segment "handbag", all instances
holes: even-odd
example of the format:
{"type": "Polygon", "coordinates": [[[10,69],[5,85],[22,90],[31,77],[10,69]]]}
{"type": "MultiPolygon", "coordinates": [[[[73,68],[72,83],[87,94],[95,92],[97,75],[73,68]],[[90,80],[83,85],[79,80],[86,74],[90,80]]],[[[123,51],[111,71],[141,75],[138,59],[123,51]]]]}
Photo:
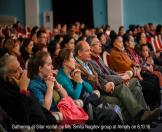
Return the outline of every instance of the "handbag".
{"type": "Polygon", "coordinates": [[[77,106],[72,98],[68,96],[69,97],[66,97],[62,98],[60,102],[59,102],[57,106],[59,111],[61,112],[63,116],[63,120],[62,123],[65,124],[82,124],[86,121],[87,121],[89,117],[88,116],[86,112],[81,107],[77,106]]]}

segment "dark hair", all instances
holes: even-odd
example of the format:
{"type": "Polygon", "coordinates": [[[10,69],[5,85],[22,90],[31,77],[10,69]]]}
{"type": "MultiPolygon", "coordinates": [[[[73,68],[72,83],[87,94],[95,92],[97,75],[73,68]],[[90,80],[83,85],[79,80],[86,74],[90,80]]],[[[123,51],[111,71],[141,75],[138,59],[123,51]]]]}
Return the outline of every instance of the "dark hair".
{"type": "Polygon", "coordinates": [[[60,41],[60,39],[64,36],[58,35],[56,35],[54,41],[55,39],[56,43],[60,41]]]}
{"type": "Polygon", "coordinates": [[[161,24],[158,24],[156,28],[156,32],[158,35],[161,34],[162,26],[161,24]]]}
{"type": "Polygon", "coordinates": [[[117,34],[113,29],[110,33],[110,39],[113,40],[117,35],[117,34]]]}
{"type": "Polygon", "coordinates": [[[42,33],[46,33],[45,30],[39,30],[37,33],[37,38],[40,38],[42,33]]]}
{"type": "Polygon", "coordinates": [[[123,37],[124,48],[125,47],[127,47],[126,42],[129,42],[130,36],[133,36],[129,34],[125,34],[123,37]]]}
{"type": "Polygon", "coordinates": [[[26,50],[26,48],[32,40],[31,39],[27,39],[27,37],[23,42],[23,43],[20,49],[21,55],[22,57],[26,62],[29,58],[29,54],[26,50]]]}
{"type": "Polygon", "coordinates": [[[54,40],[53,40],[49,43],[48,47],[48,51],[49,51],[52,58],[54,55],[55,49],[56,51],[57,44],[59,44],[58,41],[54,40]]]}
{"type": "Polygon", "coordinates": [[[154,24],[151,22],[149,22],[148,25],[151,26],[154,24]]]}
{"type": "Polygon", "coordinates": [[[83,41],[85,39],[86,41],[87,37],[85,36],[80,36],[76,42],[75,41],[76,45],[79,41],[83,41]]]}
{"type": "Polygon", "coordinates": [[[86,36],[86,31],[90,29],[89,28],[85,28],[81,30],[82,36],[86,36]]]}
{"type": "Polygon", "coordinates": [[[65,36],[64,36],[63,40],[60,45],[61,45],[61,48],[65,48],[65,45],[69,43],[68,42],[72,39],[76,40],[74,38],[68,35],[67,35],[65,36]]]}
{"type": "Polygon", "coordinates": [[[143,47],[147,46],[148,48],[148,45],[147,44],[143,44],[141,45],[140,46],[140,51],[142,51],[143,47]]]}
{"type": "Polygon", "coordinates": [[[139,42],[141,39],[142,32],[138,33],[137,32],[136,40],[139,45],[139,42]]]}
{"type": "Polygon", "coordinates": [[[13,39],[9,38],[9,40],[8,38],[4,44],[4,47],[9,54],[11,54],[13,48],[14,48],[18,45],[15,43],[20,41],[17,39],[13,39]]]}
{"type": "Polygon", "coordinates": [[[117,36],[113,36],[113,38],[111,40],[112,45],[114,45],[114,43],[119,37],[123,38],[119,35],[115,35],[117,36]]]}
{"type": "Polygon", "coordinates": [[[34,26],[31,31],[32,34],[36,33],[39,28],[38,26],[34,26]]]}
{"type": "Polygon", "coordinates": [[[124,26],[120,26],[119,28],[119,32],[123,27],[124,29],[124,26]]]}
{"type": "Polygon", "coordinates": [[[47,52],[42,51],[38,51],[32,58],[31,57],[28,63],[28,75],[31,79],[36,75],[38,75],[39,69],[39,67],[44,65],[45,63],[45,57],[49,56],[49,53],[47,52]]]}
{"type": "Polygon", "coordinates": [[[67,48],[63,48],[65,49],[62,49],[59,53],[58,57],[56,61],[57,61],[57,66],[55,67],[59,68],[63,67],[63,63],[65,60],[69,60],[72,53],[72,50],[67,48]]]}
{"type": "Polygon", "coordinates": [[[131,25],[133,24],[129,25],[129,30],[133,31],[132,32],[136,29],[136,25],[131,25]]]}
{"type": "Polygon", "coordinates": [[[99,32],[98,34],[97,32],[97,37],[100,41],[103,34],[104,36],[104,33],[103,32],[99,32]]]}

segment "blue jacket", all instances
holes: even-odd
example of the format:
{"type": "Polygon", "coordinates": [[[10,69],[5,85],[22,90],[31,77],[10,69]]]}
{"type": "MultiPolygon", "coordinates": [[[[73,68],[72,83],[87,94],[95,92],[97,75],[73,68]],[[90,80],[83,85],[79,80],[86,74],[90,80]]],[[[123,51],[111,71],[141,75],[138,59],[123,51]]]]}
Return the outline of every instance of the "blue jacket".
{"type": "MultiPolygon", "coordinates": [[[[30,81],[29,86],[29,90],[33,93],[39,103],[39,104],[43,105],[44,100],[47,88],[46,84],[44,80],[44,78],[43,80],[40,76],[36,76],[31,80],[30,81]]],[[[54,99],[51,106],[51,110],[53,111],[57,111],[56,102],[55,104],[54,99]]]]}
{"type": "Polygon", "coordinates": [[[79,99],[80,97],[83,86],[84,84],[85,91],[91,93],[92,93],[93,88],[92,87],[90,84],[84,81],[82,82],[84,83],[77,83],[76,87],[74,88],[72,81],[70,79],[65,73],[62,68],[61,69],[60,68],[56,77],[56,79],[63,87],[64,88],[65,88],[69,96],[73,98],[74,99],[79,99]]]}

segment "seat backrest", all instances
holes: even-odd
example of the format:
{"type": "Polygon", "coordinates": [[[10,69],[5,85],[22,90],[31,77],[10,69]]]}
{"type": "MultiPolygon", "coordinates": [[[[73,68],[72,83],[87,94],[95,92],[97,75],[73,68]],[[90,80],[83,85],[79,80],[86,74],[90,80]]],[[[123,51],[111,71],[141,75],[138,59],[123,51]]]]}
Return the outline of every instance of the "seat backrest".
{"type": "Polygon", "coordinates": [[[153,50],[155,54],[157,50],[159,50],[157,43],[154,37],[151,37],[151,42],[153,49],[153,50]]]}
{"type": "Polygon", "coordinates": [[[160,35],[156,36],[158,37],[158,42],[161,50],[162,48],[162,36],[160,35]]]}
{"type": "Polygon", "coordinates": [[[155,39],[158,50],[162,49],[161,48],[160,43],[158,37],[159,36],[155,36],[155,39]]]}
{"type": "Polygon", "coordinates": [[[110,54],[106,51],[104,51],[103,54],[102,58],[103,58],[104,63],[106,66],[110,66],[108,64],[107,56],[110,54]]]}

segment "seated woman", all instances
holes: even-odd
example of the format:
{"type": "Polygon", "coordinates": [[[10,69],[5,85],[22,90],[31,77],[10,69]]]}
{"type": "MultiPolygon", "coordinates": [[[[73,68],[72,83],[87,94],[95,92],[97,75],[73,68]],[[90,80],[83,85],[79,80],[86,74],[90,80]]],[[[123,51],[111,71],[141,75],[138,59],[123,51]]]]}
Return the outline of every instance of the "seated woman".
{"type": "Polygon", "coordinates": [[[33,41],[29,39],[25,39],[23,42],[23,43],[20,49],[21,55],[25,62],[30,58],[31,58],[31,57],[33,53],[32,48],[33,50],[33,41]]]}
{"type": "Polygon", "coordinates": [[[60,43],[56,41],[57,42],[53,42],[53,48],[52,46],[50,50],[48,47],[48,51],[50,52],[52,60],[52,63],[55,69],[57,69],[57,58],[59,53],[61,49],[60,43]]]}
{"type": "Polygon", "coordinates": [[[151,42],[150,44],[148,39],[149,38],[147,38],[145,33],[141,32],[139,34],[138,32],[136,39],[137,45],[135,47],[136,52],[139,54],[140,48],[141,45],[144,44],[148,45],[149,49],[151,52],[152,55],[153,53],[153,48],[151,44],[151,42]]]}
{"type": "Polygon", "coordinates": [[[149,50],[148,46],[144,44],[145,45],[141,45],[140,51],[142,59],[142,71],[144,72],[148,72],[152,73],[158,77],[159,79],[160,86],[162,89],[162,76],[161,72],[154,69],[154,63],[152,58],[149,54],[149,50]]]}
{"type": "Polygon", "coordinates": [[[33,53],[32,49],[33,51],[33,41],[30,39],[25,39],[23,42],[23,43],[20,49],[22,59],[23,59],[25,63],[25,67],[27,67],[27,65],[28,59],[32,57],[33,53]]]}
{"type": "MultiPolygon", "coordinates": [[[[93,89],[91,85],[87,82],[81,79],[81,72],[79,69],[75,69],[75,60],[73,56],[72,50],[68,49],[65,48],[60,51],[58,58],[60,60],[59,64],[58,64],[60,68],[56,77],[56,80],[65,88],[69,95],[70,96],[74,99],[82,99],[84,103],[84,108],[86,112],[90,115],[91,119],[97,120],[103,122],[106,120],[108,121],[108,120],[113,123],[113,121],[116,119],[112,119],[112,115],[116,114],[114,110],[115,109],[108,109],[110,108],[104,109],[103,110],[101,105],[102,103],[99,98],[100,94],[98,91],[93,91],[93,89]],[[89,105],[92,105],[92,111],[94,111],[95,114],[93,116],[91,115],[93,112],[89,113],[90,108],[89,105]],[[101,115],[104,117],[106,118],[102,118],[101,115]],[[109,114],[107,113],[111,113],[111,115],[109,114]],[[110,120],[111,119],[113,120],[110,120]]],[[[117,116],[115,117],[119,119],[118,121],[121,121],[119,117],[117,116]]],[[[117,104],[116,107],[118,107],[117,104]]],[[[118,123],[120,122],[115,122],[118,123]]]]}
{"type": "Polygon", "coordinates": [[[25,62],[22,58],[20,52],[20,48],[21,42],[17,39],[13,39],[9,38],[9,40],[8,38],[4,45],[4,49],[6,49],[8,53],[9,54],[15,56],[18,60],[19,61],[22,68],[25,68],[25,62]]]}
{"type": "Polygon", "coordinates": [[[64,40],[62,41],[60,45],[61,45],[61,48],[67,48],[73,50],[74,50],[75,44],[75,39],[74,38],[69,36],[70,35],[66,35],[65,37],[64,35],[64,40]]]}
{"type": "MultiPolygon", "coordinates": [[[[110,55],[109,60],[111,67],[112,68],[118,72],[123,72],[129,70],[135,71],[133,72],[136,73],[136,67],[139,67],[140,65],[129,57],[127,53],[122,49],[124,49],[122,37],[118,36],[114,39],[113,46],[114,46],[112,50],[111,51],[110,55]]],[[[157,77],[153,78],[154,74],[150,73],[148,74],[141,74],[140,71],[138,75],[142,75],[142,80],[140,82],[142,86],[143,93],[147,104],[152,108],[150,109],[154,109],[154,107],[159,107],[160,103],[160,92],[158,92],[157,93],[155,89],[157,89],[157,91],[159,91],[160,87],[159,82],[157,79],[157,77]]],[[[130,38],[126,41],[129,46],[130,44],[130,38]]]]}
{"type": "Polygon", "coordinates": [[[135,47],[136,52],[139,54],[141,53],[139,53],[141,45],[145,44],[146,45],[148,46],[150,53],[150,54],[153,58],[158,70],[160,69],[161,73],[162,71],[162,66],[161,68],[162,62],[162,57],[160,51],[157,50],[155,54],[153,51],[153,47],[151,43],[149,42],[148,37],[147,38],[145,33],[138,33],[137,35],[136,42],[137,40],[137,45],[135,47]]]}
{"type": "Polygon", "coordinates": [[[82,79],[80,74],[81,74],[79,69],[75,69],[75,59],[73,57],[72,51],[69,49],[63,49],[59,55],[58,58],[60,62],[59,63],[59,68],[60,68],[56,77],[57,81],[65,88],[69,95],[70,96],[74,99],[76,99],[80,98],[82,93],[82,89],[83,89],[87,92],[91,94],[93,90],[92,86],[88,83],[83,80],[82,79]],[[74,89],[74,85],[76,86],[74,89]]]}
{"type": "MultiPolygon", "coordinates": [[[[121,36],[116,36],[113,41],[113,47],[110,53],[109,60],[110,66],[114,71],[119,72],[117,73],[124,72],[130,70],[133,72],[135,77],[137,77],[141,80],[143,80],[143,79],[140,74],[140,70],[139,65],[136,61],[132,60],[131,59],[125,51],[125,48],[123,44],[123,40],[121,36]]],[[[134,51],[130,49],[133,49],[129,47],[129,50],[134,51]]],[[[128,49],[128,45],[126,48],[128,49]]]]}
{"type": "Polygon", "coordinates": [[[31,79],[29,86],[29,88],[32,92],[40,104],[48,110],[54,112],[58,111],[57,110],[56,104],[58,103],[60,99],[60,94],[63,98],[64,97],[68,96],[66,91],[63,89],[61,85],[57,83],[57,82],[53,76],[53,70],[52,61],[50,56],[49,53],[41,51],[39,51],[29,60],[28,67],[28,73],[31,79]]]}

